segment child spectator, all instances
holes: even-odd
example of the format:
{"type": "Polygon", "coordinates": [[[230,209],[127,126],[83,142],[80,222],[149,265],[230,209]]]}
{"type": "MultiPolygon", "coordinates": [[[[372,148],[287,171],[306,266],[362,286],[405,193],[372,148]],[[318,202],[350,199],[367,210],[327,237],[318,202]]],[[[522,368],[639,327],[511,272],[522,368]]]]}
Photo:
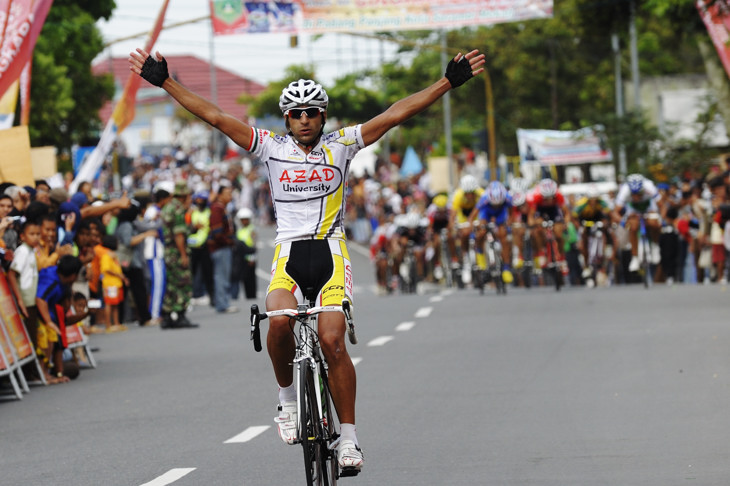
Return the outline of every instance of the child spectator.
{"type": "Polygon", "coordinates": [[[38,343],[40,348],[44,348],[44,358],[41,362],[49,383],[62,383],[70,381],[63,373],[63,347],[56,309],[56,304],[61,305],[64,295],[68,292],[70,287],[76,279],[81,267],[81,263],[78,258],[68,255],[59,258],[58,265],[45,268],[39,272],[36,305],[38,309],[39,323],[38,343]],[[55,376],[50,376],[51,366],[51,359],[53,364],[53,372],[55,376]]]}
{"type": "Polygon", "coordinates": [[[72,254],[72,246],[67,244],[62,246],[57,246],[57,228],[56,219],[53,215],[45,214],[40,219],[40,232],[41,236],[39,244],[36,250],[36,256],[39,270],[51,266],[56,265],[60,257],[67,254],[72,254]]]}
{"type": "Polygon", "coordinates": [[[94,323],[99,324],[103,323],[107,330],[110,326],[110,322],[104,322],[105,312],[99,311],[103,305],[103,290],[100,285],[101,281],[101,275],[100,266],[102,257],[108,250],[101,244],[103,231],[101,223],[98,219],[90,220],[89,227],[89,244],[93,249],[93,257],[87,267],[86,275],[88,280],[89,296],[91,300],[102,303],[102,305],[94,308],[92,314],[94,318],[94,323]]]}
{"type": "Polygon", "coordinates": [[[106,324],[107,327],[106,332],[113,332],[126,331],[127,327],[119,323],[119,305],[123,300],[123,285],[129,285],[129,281],[124,275],[118,258],[116,252],[118,245],[118,241],[115,235],[104,235],[102,238],[102,246],[108,250],[101,254],[100,263],[101,285],[102,283],[106,324]]]}
{"type": "MultiPolygon", "coordinates": [[[[40,227],[36,222],[26,221],[22,227],[20,235],[21,244],[15,250],[13,260],[7,275],[11,289],[15,297],[33,346],[33,350],[37,350],[38,342],[38,317],[35,298],[38,284],[38,268],[35,254],[35,250],[39,244],[41,233],[40,227]]],[[[28,367],[24,370],[33,376],[34,368],[28,367]]]]}

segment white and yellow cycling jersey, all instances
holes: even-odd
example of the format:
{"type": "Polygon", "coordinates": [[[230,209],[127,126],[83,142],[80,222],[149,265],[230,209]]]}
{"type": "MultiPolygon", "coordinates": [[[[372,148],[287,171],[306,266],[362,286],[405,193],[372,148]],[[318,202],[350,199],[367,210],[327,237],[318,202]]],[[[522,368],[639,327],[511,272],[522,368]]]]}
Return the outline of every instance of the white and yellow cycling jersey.
{"type": "Polygon", "coordinates": [[[364,147],[360,124],[323,135],[315,147],[307,154],[299,147],[291,136],[280,136],[266,130],[252,128],[252,140],[247,150],[260,158],[267,168],[277,226],[276,244],[286,241],[301,239],[345,238],[344,222],[346,185],[350,163],[357,152],[364,147]]]}

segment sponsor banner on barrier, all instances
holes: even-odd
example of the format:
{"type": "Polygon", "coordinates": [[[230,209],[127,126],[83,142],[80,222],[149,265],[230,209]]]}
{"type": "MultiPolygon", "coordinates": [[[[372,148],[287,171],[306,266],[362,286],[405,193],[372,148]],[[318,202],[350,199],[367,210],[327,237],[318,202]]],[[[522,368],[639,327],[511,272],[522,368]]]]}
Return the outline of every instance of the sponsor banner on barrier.
{"type": "Polygon", "coordinates": [[[0,352],[0,372],[7,370],[12,366],[13,362],[13,355],[8,341],[4,332],[0,331],[0,347],[2,352],[0,352]]]}
{"type": "Polygon", "coordinates": [[[34,356],[34,352],[23,322],[18,311],[12,296],[5,272],[0,272],[0,317],[4,323],[10,339],[15,349],[15,353],[20,361],[30,356],[34,356]]]}
{"type": "Polygon", "coordinates": [[[74,345],[84,343],[84,337],[78,325],[72,325],[66,326],[66,330],[65,334],[67,341],[67,347],[74,347],[74,345]]]}

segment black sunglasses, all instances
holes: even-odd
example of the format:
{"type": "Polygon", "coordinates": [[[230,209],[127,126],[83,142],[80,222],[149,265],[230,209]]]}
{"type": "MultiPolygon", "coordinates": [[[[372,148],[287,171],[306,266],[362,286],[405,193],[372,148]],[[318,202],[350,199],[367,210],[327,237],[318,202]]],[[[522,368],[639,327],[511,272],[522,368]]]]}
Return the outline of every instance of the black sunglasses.
{"type": "Polygon", "coordinates": [[[296,119],[301,119],[302,114],[306,114],[309,119],[316,117],[320,113],[324,111],[323,109],[316,107],[309,107],[311,108],[297,109],[290,109],[288,112],[289,117],[296,119]]]}

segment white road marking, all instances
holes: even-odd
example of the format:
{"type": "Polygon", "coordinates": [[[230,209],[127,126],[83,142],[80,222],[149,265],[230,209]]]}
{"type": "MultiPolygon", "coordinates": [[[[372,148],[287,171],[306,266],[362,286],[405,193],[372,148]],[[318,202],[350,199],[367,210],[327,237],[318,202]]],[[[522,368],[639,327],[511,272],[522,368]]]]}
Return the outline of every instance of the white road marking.
{"type": "Polygon", "coordinates": [[[197,468],[176,468],[170,470],[164,474],[153,480],[140,486],[165,486],[170,484],[174,482],[188,474],[197,468]]]}
{"type": "Polygon", "coordinates": [[[260,268],[256,268],[255,272],[258,277],[263,280],[267,282],[271,280],[271,276],[270,272],[267,272],[260,268]]]}
{"type": "Polygon", "coordinates": [[[433,303],[441,302],[443,300],[443,296],[439,295],[434,296],[430,297],[429,301],[433,303]]]}
{"type": "Polygon", "coordinates": [[[415,316],[417,318],[423,318],[428,317],[431,313],[433,309],[432,307],[422,307],[416,311],[415,316]]]}
{"type": "Polygon", "coordinates": [[[360,357],[351,357],[351,360],[353,364],[353,366],[357,366],[362,360],[362,358],[360,357]]]}
{"type": "Polygon", "coordinates": [[[373,346],[382,346],[395,338],[392,336],[381,336],[379,337],[374,339],[370,341],[367,345],[372,347],[373,346]]]}
{"type": "Polygon", "coordinates": [[[270,428],[269,424],[264,426],[253,426],[249,427],[239,434],[225,441],[224,444],[237,443],[244,443],[250,441],[270,428]]]}
{"type": "Polygon", "coordinates": [[[364,256],[368,258],[370,258],[370,252],[369,248],[366,247],[361,245],[354,242],[348,242],[348,250],[351,250],[364,256]]]}
{"type": "Polygon", "coordinates": [[[415,325],[415,322],[411,321],[406,321],[408,322],[403,322],[396,326],[395,330],[403,332],[404,331],[408,331],[412,329],[415,325]]]}

